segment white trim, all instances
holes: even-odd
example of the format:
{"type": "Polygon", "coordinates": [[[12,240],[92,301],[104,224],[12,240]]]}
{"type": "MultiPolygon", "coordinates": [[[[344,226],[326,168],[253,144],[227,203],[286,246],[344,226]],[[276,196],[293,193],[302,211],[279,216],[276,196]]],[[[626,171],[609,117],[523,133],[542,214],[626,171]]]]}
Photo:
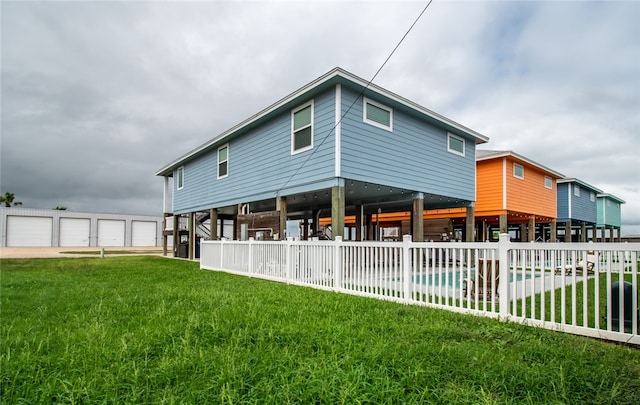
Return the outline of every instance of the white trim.
{"type": "Polygon", "coordinates": [[[554,188],[553,187],[553,179],[549,176],[545,175],[544,178],[545,185],[544,183],[545,188],[550,189],[554,188]],[[547,185],[547,179],[550,183],[548,187],[547,185]]]}
{"type": "Polygon", "coordinates": [[[513,165],[513,176],[516,178],[524,180],[524,166],[520,164],[514,162],[513,165]],[[516,167],[520,167],[522,170],[522,175],[520,176],[516,174],[516,167]]]}
{"type": "Polygon", "coordinates": [[[229,143],[224,144],[219,147],[218,147],[216,155],[217,165],[217,179],[222,179],[228,177],[229,171],[229,143]],[[220,150],[226,148],[227,152],[227,157],[225,161],[221,162],[219,159],[220,150]],[[227,164],[226,170],[226,174],[225,174],[221,176],[220,173],[220,164],[226,162],[227,164]]]}
{"type": "Polygon", "coordinates": [[[393,132],[393,110],[392,108],[374,101],[363,96],[363,102],[362,106],[363,110],[363,122],[388,131],[393,132]],[[371,120],[367,118],[367,111],[366,104],[371,104],[371,105],[381,109],[389,112],[389,127],[383,124],[376,121],[371,120]]]}
{"type": "MultiPolygon", "coordinates": [[[[291,155],[293,155],[304,152],[313,148],[314,144],[314,100],[312,99],[311,101],[307,102],[292,110],[291,111],[291,155]],[[294,118],[294,114],[299,111],[308,107],[310,107],[311,114],[309,127],[311,128],[311,141],[310,145],[300,149],[296,150],[294,148],[295,141],[294,118]]],[[[297,130],[300,130],[308,127],[306,126],[297,130]]]]}
{"type": "Polygon", "coordinates": [[[447,133],[447,148],[448,152],[461,156],[465,157],[466,144],[466,140],[463,138],[458,136],[451,133],[447,133]],[[450,142],[451,138],[453,138],[457,140],[462,142],[462,152],[450,148],[451,143],[450,142]]]}
{"type": "Polygon", "coordinates": [[[567,188],[568,196],[568,217],[569,219],[572,218],[572,186],[569,184],[567,188]]]}
{"type": "Polygon", "coordinates": [[[184,164],[176,169],[176,189],[181,191],[184,187],[184,164]]]}
{"type": "Polygon", "coordinates": [[[335,104],[335,160],[334,177],[341,177],[341,120],[342,116],[341,107],[341,85],[337,83],[336,87],[335,104]]]}
{"type": "Polygon", "coordinates": [[[505,210],[507,209],[507,161],[506,157],[503,157],[503,184],[502,188],[503,196],[503,205],[502,209],[505,210]]]}

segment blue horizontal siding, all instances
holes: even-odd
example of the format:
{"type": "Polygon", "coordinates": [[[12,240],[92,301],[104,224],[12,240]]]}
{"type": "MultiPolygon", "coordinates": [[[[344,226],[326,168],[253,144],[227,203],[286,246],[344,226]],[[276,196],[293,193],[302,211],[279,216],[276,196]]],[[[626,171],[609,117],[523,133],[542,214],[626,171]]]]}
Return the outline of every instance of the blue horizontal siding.
{"type": "MultiPolygon", "coordinates": [[[[447,131],[419,120],[397,109],[393,110],[393,131],[391,132],[363,122],[362,97],[354,102],[358,94],[344,87],[342,94],[342,110],[345,111],[352,105],[351,109],[342,121],[342,175],[346,178],[473,201],[475,200],[475,141],[470,139],[465,140],[465,157],[447,151],[448,143],[447,131]]],[[[368,97],[385,105],[383,101],[368,97]]]]}
{"type": "Polygon", "coordinates": [[[597,199],[591,200],[591,196],[592,190],[584,187],[577,183],[572,182],[562,183],[557,185],[557,195],[558,221],[562,222],[570,220],[573,221],[581,221],[595,224],[597,221],[597,199]],[[580,195],[576,196],[573,189],[580,186],[580,195]]]}
{"type": "MultiPolygon", "coordinates": [[[[266,123],[253,129],[239,137],[229,141],[228,177],[217,179],[217,149],[190,161],[184,167],[184,187],[180,190],[174,189],[174,212],[178,213],[223,206],[265,198],[274,198],[281,188],[323,181],[334,176],[335,118],[335,93],[333,89],[314,97],[314,108],[313,149],[291,156],[291,111],[287,111],[276,116],[266,123]]],[[[299,105],[306,103],[309,99],[302,101],[299,105]]]]}
{"type": "Polygon", "coordinates": [[[571,220],[569,210],[569,196],[570,188],[568,183],[557,183],[557,220],[560,222],[565,222],[571,220]]]}

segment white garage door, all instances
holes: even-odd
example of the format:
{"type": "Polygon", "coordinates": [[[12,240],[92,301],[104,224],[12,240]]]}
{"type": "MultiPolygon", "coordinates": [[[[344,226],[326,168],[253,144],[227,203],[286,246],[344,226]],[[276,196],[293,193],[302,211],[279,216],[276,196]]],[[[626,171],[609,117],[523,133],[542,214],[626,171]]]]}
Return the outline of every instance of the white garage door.
{"type": "Polygon", "coordinates": [[[7,216],[7,246],[13,247],[28,246],[52,246],[52,218],[46,217],[35,217],[7,216]]]}
{"type": "Polygon", "coordinates": [[[119,220],[106,220],[98,220],[97,230],[98,236],[98,246],[125,246],[125,221],[119,220]]]}
{"type": "Polygon", "coordinates": [[[157,223],[149,221],[132,221],[132,246],[156,246],[156,240],[157,236],[156,231],[157,223]]]}
{"type": "Polygon", "coordinates": [[[89,246],[90,230],[90,219],[86,218],[60,218],[60,231],[59,242],[60,246],[89,246]]]}

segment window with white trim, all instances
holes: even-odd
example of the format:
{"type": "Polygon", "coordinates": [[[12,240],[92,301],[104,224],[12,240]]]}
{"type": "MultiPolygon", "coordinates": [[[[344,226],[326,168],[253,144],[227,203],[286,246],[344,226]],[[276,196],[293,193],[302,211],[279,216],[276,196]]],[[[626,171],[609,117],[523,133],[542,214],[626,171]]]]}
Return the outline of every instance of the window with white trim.
{"type": "Polygon", "coordinates": [[[448,132],[448,150],[449,152],[463,156],[465,156],[465,139],[452,134],[448,132]]]}
{"type": "Polygon", "coordinates": [[[182,166],[177,169],[176,178],[176,185],[178,190],[182,189],[184,186],[184,166],[182,166]]]}
{"type": "Polygon", "coordinates": [[[573,187],[574,195],[578,197],[580,196],[580,186],[576,184],[573,187]]]}
{"type": "Polygon", "coordinates": [[[390,131],[392,131],[393,123],[393,110],[390,108],[379,103],[373,101],[363,96],[363,121],[371,125],[390,131]]]}
{"type": "Polygon", "coordinates": [[[514,162],[513,169],[513,173],[514,177],[521,179],[524,179],[524,168],[522,165],[515,163],[514,162]]]}
{"type": "Polygon", "coordinates": [[[591,202],[595,202],[596,200],[596,194],[594,192],[590,192],[590,200],[591,202]]]}
{"type": "Polygon", "coordinates": [[[293,110],[292,111],[292,121],[291,150],[291,154],[294,154],[308,150],[313,148],[313,100],[293,110]]]}
{"type": "Polygon", "coordinates": [[[218,179],[222,178],[227,177],[228,173],[228,151],[229,153],[228,143],[218,148],[217,157],[217,177],[218,179]]]}
{"type": "Polygon", "coordinates": [[[553,183],[552,177],[546,176],[544,178],[544,183],[546,188],[551,189],[552,189],[553,183]]]}

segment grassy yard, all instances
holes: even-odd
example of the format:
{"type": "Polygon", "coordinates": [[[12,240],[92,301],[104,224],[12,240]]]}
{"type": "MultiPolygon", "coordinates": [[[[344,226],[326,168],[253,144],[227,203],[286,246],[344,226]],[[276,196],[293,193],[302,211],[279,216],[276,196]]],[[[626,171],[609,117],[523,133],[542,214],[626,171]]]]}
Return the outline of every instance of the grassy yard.
{"type": "Polygon", "coordinates": [[[477,317],[314,290],[198,269],[197,263],[153,257],[116,257],[105,258],[1,260],[0,402],[5,403],[258,403],[262,404],[311,403],[577,403],[640,404],[640,349],[477,317]]]}

